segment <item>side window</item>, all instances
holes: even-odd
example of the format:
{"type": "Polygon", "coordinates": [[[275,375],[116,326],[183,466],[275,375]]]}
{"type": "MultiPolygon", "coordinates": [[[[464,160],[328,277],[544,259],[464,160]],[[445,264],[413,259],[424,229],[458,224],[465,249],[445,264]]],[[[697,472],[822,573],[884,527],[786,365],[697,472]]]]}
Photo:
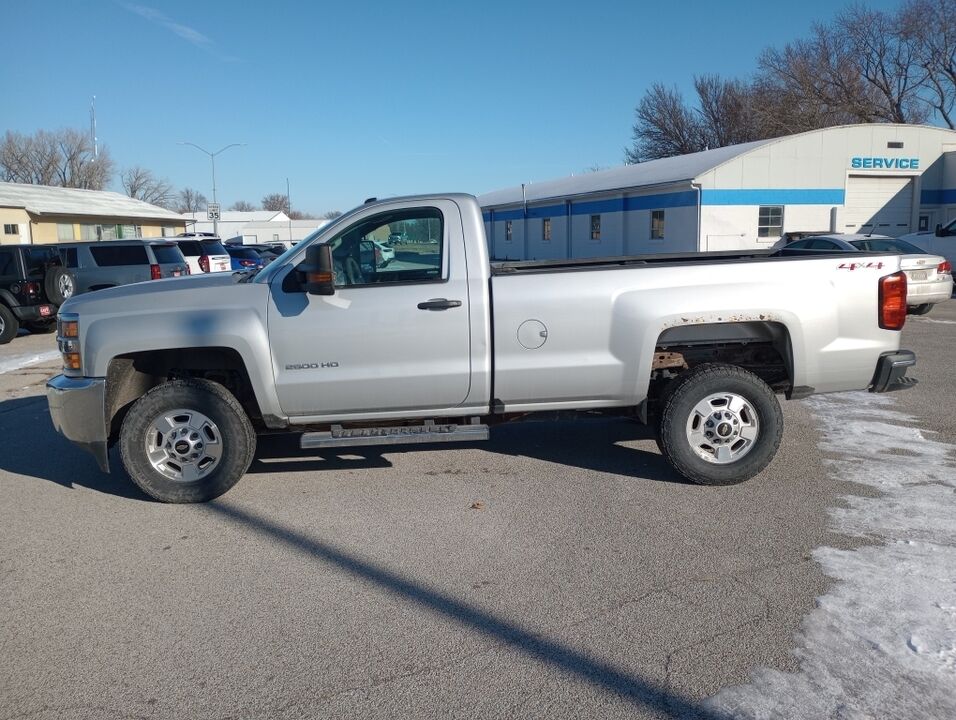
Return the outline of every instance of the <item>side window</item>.
{"type": "Polygon", "coordinates": [[[15,256],[13,250],[0,250],[0,276],[16,275],[16,268],[15,256]]]}
{"type": "Polygon", "coordinates": [[[778,237],[782,234],[783,220],[783,206],[759,206],[758,217],[758,237],[778,237]]]}
{"type": "Polygon", "coordinates": [[[148,257],[144,246],[127,245],[115,246],[91,246],[90,251],[94,260],[98,266],[105,267],[133,265],[144,265],[149,264],[148,257]]]}
{"type": "Polygon", "coordinates": [[[201,255],[200,244],[196,241],[180,241],[178,244],[183,255],[187,257],[195,257],[201,255]]]}
{"type": "Polygon", "coordinates": [[[23,255],[26,276],[40,276],[44,275],[49,267],[60,263],[58,252],[56,248],[42,248],[35,247],[24,250],[23,255]]]}
{"type": "Polygon", "coordinates": [[[443,216],[437,208],[418,208],[380,214],[365,219],[341,232],[330,240],[337,287],[394,283],[418,283],[441,281],[444,276],[443,258],[444,238],[443,216]],[[395,234],[405,238],[400,245],[392,245],[389,241],[395,234]]]}
{"type": "Polygon", "coordinates": [[[664,239],[665,214],[665,210],[653,210],[651,213],[651,239],[664,239]]]}
{"type": "Polygon", "coordinates": [[[60,252],[61,262],[68,268],[74,269],[78,267],[78,263],[77,248],[73,247],[74,248],[60,248],[60,252]]]}
{"type": "Polygon", "coordinates": [[[807,247],[810,249],[819,250],[838,250],[840,246],[828,240],[818,238],[810,242],[807,247]]]}

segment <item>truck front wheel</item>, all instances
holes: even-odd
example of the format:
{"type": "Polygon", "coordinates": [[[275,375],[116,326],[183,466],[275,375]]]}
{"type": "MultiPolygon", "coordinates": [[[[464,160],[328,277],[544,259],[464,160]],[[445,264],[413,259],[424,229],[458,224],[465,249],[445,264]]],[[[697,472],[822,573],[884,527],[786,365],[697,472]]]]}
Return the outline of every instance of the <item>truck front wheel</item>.
{"type": "Polygon", "coordinates": [[[658,443],[663,455],[682,476],[695,483],[707,485],[728,485],[743,482],[756,475],[770,463],[776,453],[782,436],[783,420],[779,404],[771,388],[754,374],[740,367],[722,364],[703,364],[686,373],[666,397],[658,428],[658,443]]]}
{"type": "Polygon", "coordinates": [[[256,436],[247,415],[235,397],[219,383],[201,379],[186,379],[167,382],[154,388],[134,403],[123,421],[119,442],[122,462],[134,483],[148,495],[163,502],[178,503],[206,502],[225,493],[244,475],[252,461],[256,444],[256,436]]]}

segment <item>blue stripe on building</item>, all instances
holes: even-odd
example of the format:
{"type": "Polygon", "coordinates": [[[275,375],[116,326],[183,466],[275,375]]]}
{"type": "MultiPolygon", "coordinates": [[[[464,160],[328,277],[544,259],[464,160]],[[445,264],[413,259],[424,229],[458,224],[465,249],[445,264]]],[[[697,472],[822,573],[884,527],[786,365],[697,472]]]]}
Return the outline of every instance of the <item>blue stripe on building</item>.
{"type": "Polygon", "coordinates": [[[921,204],[928,205],[956,204],[956,189],[943,189],[939,190],[921,190],[921,204]]]}
{"type": "Polygon", "coordinates": [[[845,201],[845,190],[835,188],[833,189],[708,189],[702,190],[702,205],[842,205],[845,201]]]}
{"type": "MultiPolygon", "coordinates": [[[[846,192],[841,188],[819,189],[705,189],[701,191],[701,205],[717,206],[740,205],[844,205],[846,192]]],[[[697,201],[696,191],[677,192],[588,201],[573,200],[570,205],[572,215],[586,215],[695,206],[697,201]]],[[[545,206],[528,205],[527,218],[563,217],[567,215],[567,203],[545,206]]],[[[926,191],[922,193],[922,204],[939,204],[956,203],[956,190],[926,191]]],[[[519,220],[525,218],[525,212],[521,207],[482,212],[485,222],[490,221],[493,211],[495,221],[519,220]]]]}

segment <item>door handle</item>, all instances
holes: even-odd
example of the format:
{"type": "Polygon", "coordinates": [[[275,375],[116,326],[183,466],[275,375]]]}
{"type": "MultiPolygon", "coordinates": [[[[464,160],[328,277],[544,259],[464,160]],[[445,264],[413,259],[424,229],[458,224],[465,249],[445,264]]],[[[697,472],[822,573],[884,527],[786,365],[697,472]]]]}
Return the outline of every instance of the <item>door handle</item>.
{"type": "Polygon", "coordinates": [[[422,302],[417,305],[418,309],[425,310],[445,310],[451,308],[460,307],[463,303],[459,300],[450,300],[442,298],[438,298],[422,302]]]}

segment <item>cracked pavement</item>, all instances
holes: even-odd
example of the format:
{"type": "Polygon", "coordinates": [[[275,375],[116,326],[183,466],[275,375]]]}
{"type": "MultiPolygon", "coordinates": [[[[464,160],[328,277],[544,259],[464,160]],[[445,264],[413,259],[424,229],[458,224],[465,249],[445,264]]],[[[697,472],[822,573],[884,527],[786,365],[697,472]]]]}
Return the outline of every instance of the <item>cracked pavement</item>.
{"type": "MultiPolygon", "coordinates": [[[[50,365],[0,375],[0,713],[0,718],[472,718],[476,717],[623,718],[713,717],[699,703],[725,686],[745,683],[755,667],[796,670],[792,635],[829,583],[810,556],[816,547],[852,548],[864,542],[828,532],[826,508],[861,488],[828,476],[809,413],[801,402],[783,402],[787,427],[778,457],[766,472],[739,487],[706,488],[680,483],[662,460],[647,430],[631,422],[606,420],[502,426],[489,443],[461,447],[353,449],[337,453],[303,453],[287,438],[263,438],[252,471],[229,494],[206,506],[168,506],[150,502],[129,484],[113,453],[114,474],[101,475],[92,458],[54,434],[41,393],[50,365]]],[[[912,322],[903,341],[921,358],[916,375],[937,381],[951,376],[950,343],[938,340],[939,325],[912,322]]],[[[54,338],[22,336],[0,353],[50,350],[54,338]]],[[[941,432],[952,432],[951,421],[940,407],[931,418],[941,432]]],[[[956,318],[956,300],[937,316],[956,318]]]]}

